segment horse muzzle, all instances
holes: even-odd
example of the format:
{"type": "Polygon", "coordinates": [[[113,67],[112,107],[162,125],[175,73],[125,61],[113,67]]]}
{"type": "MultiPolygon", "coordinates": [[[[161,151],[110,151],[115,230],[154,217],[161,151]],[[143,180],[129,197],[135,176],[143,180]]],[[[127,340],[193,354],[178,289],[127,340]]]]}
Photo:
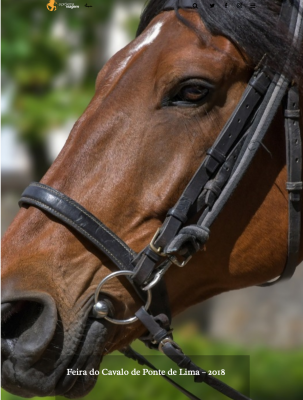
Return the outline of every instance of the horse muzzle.
{"type": "Polygon", "coordinates": [[[7,296],[3,301],[1,309],[2,315],[2,387],[11,393],[24,397],[55,395],[63,395],[73,398],[90,391],[94,385],[97,377],[80,377],[66,374],[69,368],[76,370],[78,368],[83,370],[94,367],[98,369],[106,341],[113,330],[106,321],[101,322],[89,317],[89,310],[81,314],[75,323],[67,329],[63,327],[63,323],[57,310],[55,302],[52,297],[44,293],[23,293],[13,297],[7,296]]]}
{"type": "Polygon", "coordinates": [[[1,306],[2,322],[1,353],[2,351],[2,382],[4,388],[17,394],[30,396],[30,393],[24,393],[22,379],[23,381],[26,375],[27,382],[32,381],[33,377],[29,378],[28,373],[41,357],[49,345],[54,335],[57,324],[57,311],[55,303],[51,296],[43,293],[30,293],[15,296],[11,298],[4,299],[1,306]]]}

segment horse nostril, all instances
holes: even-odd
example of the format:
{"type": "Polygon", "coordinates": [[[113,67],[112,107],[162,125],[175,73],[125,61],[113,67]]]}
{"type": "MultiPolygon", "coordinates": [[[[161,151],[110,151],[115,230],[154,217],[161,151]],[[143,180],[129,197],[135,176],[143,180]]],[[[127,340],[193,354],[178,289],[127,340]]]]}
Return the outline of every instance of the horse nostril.
{"type": "Polygon", "coordinates": [[[3,303],[1,306],[1,315],[2,319],[1,326],[2,331],[1,336],[4,339],[13,339],[17,338],[34,324],[42,313],[44,307],[41,303],[30,301],[18,301],[14,302],[3,303]]]}
{"type": "Polygon", "coordinates": [[[13,312],[14,307],[16,303],[8,302],[9,303],[5,303],[1,304],[1,321],[4,322],[6,321],[13,312]]]}
{"type": "Polygon", "coordinates": [[[19,367],[23,370],[30,368],[40,359],[52,340],[55,333],[58,319],[57,309],[54,299],[46,293],[37,292],[25,293],[17,293],[15,298],[6,297],[7,301],[3,300],[3,304],[1,309],[3,318],[2,327],[1,351],[3,363],[6,367],[7,378],[9,381],[14,380],[15,371],[12,376],[12,370],[17,371],[19,367]]]}
{"type": "Polygon", "coordinates": [[[5,323],[13,314],[17,313],[24,307],[25,301],[17,301],[13,302],[1,303],[1,319],[2,323],[5,323]]]}

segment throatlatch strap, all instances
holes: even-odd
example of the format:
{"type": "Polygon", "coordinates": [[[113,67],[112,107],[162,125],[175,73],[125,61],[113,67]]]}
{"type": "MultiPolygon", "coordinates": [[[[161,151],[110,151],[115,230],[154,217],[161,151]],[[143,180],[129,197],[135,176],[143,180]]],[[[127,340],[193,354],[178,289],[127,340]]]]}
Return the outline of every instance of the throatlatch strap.
{"type": "Polygon", "coordinates": [[[301,238],[301,222],[302,190],[303,186],[302,179],[302,146],[299,119],[300,115],[299,104],[299,93],[297,87],[293,86],[289,89],[287,96],[286,107],[284,112],[285,120],[286,154],[288,177],[288,182],[285,184],[288,191],[288,255],[286,264],[280,277],[275,280],[259,285],[263,287],[267,287],[282,281],[290,279],[293,275],[298,264],[301,238]]]}
{"type": "Polygon", "coordinates": [[[105,225],[78,203],[62,193],[44,184],[33,182],[24,191],[19,202],[19,206],[32,205],[43,210],[56,217],[67,225],[74,229],[110,258],[119,269],[125,270],[134,268],[131,263],[134,258],[136,253],[127,246],[121,239],[108,229],[105,225]]]}

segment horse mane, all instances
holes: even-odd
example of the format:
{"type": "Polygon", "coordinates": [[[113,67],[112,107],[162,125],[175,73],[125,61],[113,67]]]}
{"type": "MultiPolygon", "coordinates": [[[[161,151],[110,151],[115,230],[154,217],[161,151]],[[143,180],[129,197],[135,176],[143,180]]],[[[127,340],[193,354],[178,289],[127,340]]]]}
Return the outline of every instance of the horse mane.
{"type": "MultiPolygon", "coordinates": [[[[204,0],[196,0],[198,7],[198,11],[202,20],[210,32],[214,35],[221,35],[226,37],[245,53],[249,60],[249,67],[254,68],[263,59],[266,53],[266,64],[276,72],[283,73],[291,80],[295,79],[301,88],[303,83],[303,46],[301,42],[300,48],[290,53],[289,50],[292,46],[292,38],[288,33],[288,27],[279,18],[279,14],[282,1],[264,0],[256,0],[256,8],[249,8],[248,4],[243,3],[242,8],[236,8],[236,2],[229,3],[229,7],[225,8],[225,2],[221,1],[216,2],[214,8],[209,8],[209,2],[204,0]],[[287,57],[291,57],[289,67],[285,70],[285,61],[287,57]]],[[[162,10],[166,0],[149,0],[141,16],[139,26],[137,32],[137,36],[141,34],[154,17],[158,15],[162,10]]],[[[175,7],[175,11],[179,19],[189,27],[194,29],[186,19],[181,16],[175,7]]],[[[299,8],[298,0],[291,0],[294,7],[299,8]]]]}

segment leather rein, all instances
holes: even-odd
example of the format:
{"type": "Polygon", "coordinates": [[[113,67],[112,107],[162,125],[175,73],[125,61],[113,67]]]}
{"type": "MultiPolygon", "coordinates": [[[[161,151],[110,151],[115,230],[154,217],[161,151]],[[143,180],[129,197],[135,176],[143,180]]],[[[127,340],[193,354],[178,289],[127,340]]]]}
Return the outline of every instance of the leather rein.
{"type": "MultiPolygon", "coordinates": [[[[103,318],[115,324],[127,324],[140,320],[149,333],[141,339],[148,347],[160,350],[181,368],[191,371],[198,371],[194,378],[195,382],[204,382],[233,400],[249,400],[247,397],[214,377],[209,375],[190,360],[173,340],[170,327],[171,315],[165,281],[161,278],[173,264],[183,268],[192,257],[208,240],[211,226],[242,178],[256,153],[278,109],[282,105],[284,110],[286,147],[288,206],[288,255],[286,264],[282,273],[276,280],[264,283],[259,286],[270,286],[284,280],[291,278],[298,264],[301,231],[302,149],[299,121],[299,88],[282,74],[273,73],[266,65],[261,65],[253,74],[239,103],[211,148],[174,207],[168,211],[165,221],[155,234],[149,245],[137,254],[97,218],[78,203],[59,191],[41,183],[31,183],[22,194],[19,205],[25,207],[34,206],[52,215],[62,223],[74,229],[110,259],[118,269],[103,279],[96,288],[93,312],[94,318],[103,318]],[[145,304],[130,319],[118,320],[112,317],[111,307],[108,300],[98,301],[104,283],[118,275],[125,275],[145,304]],[[186,223],[197,214],[201,215],[195,225],[186,223]]],[[[303,0],[299,1],[298,9],[288,0],[283,0],[280,17],[288,24],[293,43],[291,51],[295,51],[303,36],[303,25],[302,18],[303,0]]],[[[177,7],[176,0],[169,0],[161,11],[183,8],[197,8],[197,4],[189,0],[179,0],[177,7]]],[[[157,371],[149,361],[128,346],[120,351],[126,356],[157,371]]],[[[192,400],[199,400],[192,394],[165,375],[160,375],[192,400]]]]}

